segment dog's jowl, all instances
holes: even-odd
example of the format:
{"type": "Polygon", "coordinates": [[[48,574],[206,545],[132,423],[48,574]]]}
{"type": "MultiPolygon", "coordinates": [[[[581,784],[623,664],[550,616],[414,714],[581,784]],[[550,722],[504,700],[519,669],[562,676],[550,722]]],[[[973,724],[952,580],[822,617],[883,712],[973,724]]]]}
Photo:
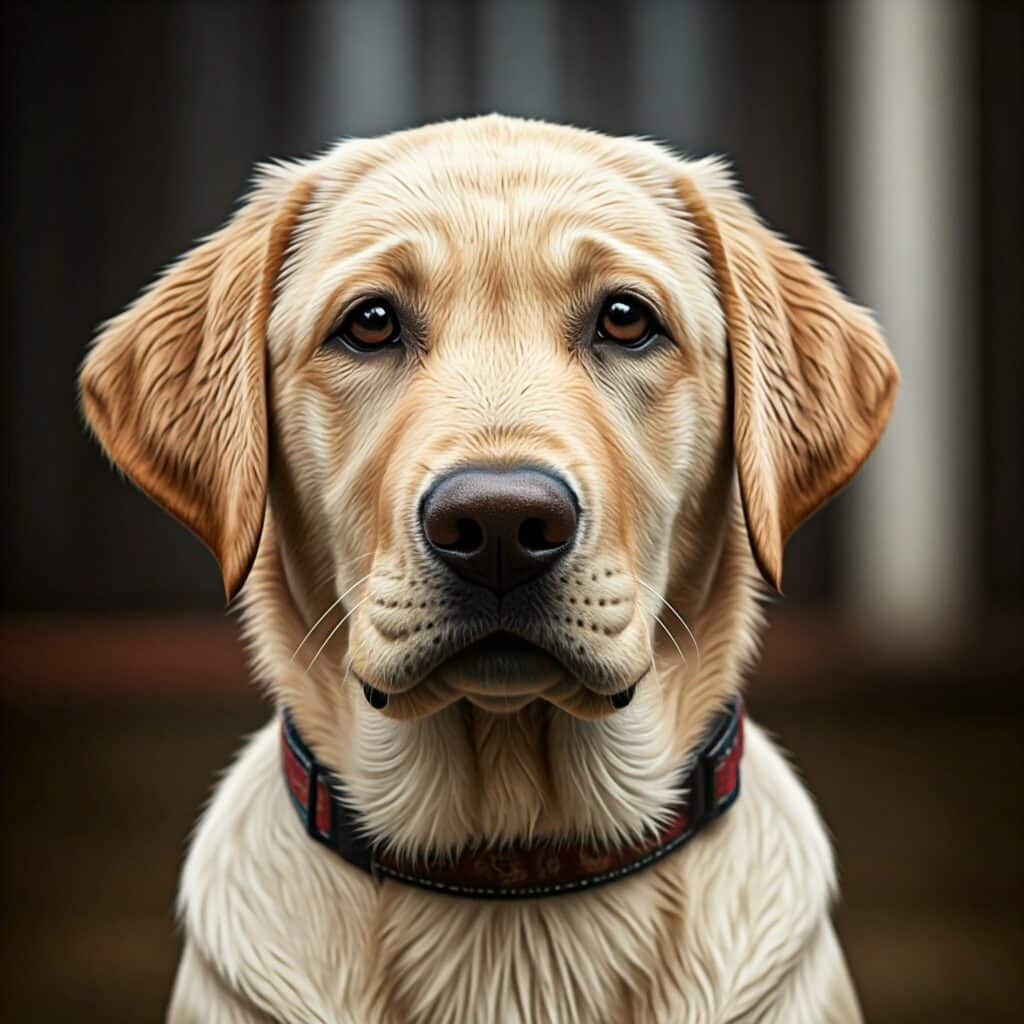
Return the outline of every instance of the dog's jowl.
{"type": "Polygon", "coordinates": [[[509,1021],[846,1022],[861,1019],[829,915],[835,880],[830,846],[810,800],[771,743],[744,714],[740,691],[758,641],[760,591],[781,586],[784,543],[796,527],[850,480],[881,436],[898,377],[873,320],[753,214],[721,161],[684,162],[654,143],[493,116],[340,144],[316,160],[263,168],[241,210],[102,330],[81,371],[82,406],[94,434],[124,473],[207,543],[218,560],[229,600],[238,596],[255,672],[274,696],[275,714],[226,775],[192,842],[179,897],[185,948],[169,1013],[171,1022],[509,1021]]]}

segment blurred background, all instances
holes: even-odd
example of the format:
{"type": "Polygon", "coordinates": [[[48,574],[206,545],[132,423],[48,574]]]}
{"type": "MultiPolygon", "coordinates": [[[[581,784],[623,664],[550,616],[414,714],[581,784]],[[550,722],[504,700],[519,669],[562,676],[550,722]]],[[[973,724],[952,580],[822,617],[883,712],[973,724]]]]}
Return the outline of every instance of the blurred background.
{"type": "Polygon", "coordinates": [[[3,600],[0,701],[2,948],[0,1015],[6,1020],[160,1020],[179,950],[172,909],[176,877],[192,820],[241,738],[270,713],[250,684],[213,561],[200,544],[123,482],[86,438],[76,409],[75,372],[95,325],[121,310],[163,265],[225,219],[257,161],[313,153],[334,139],[493,110],[666,139],[687,154],[726,153],[761,214],[830,270],[846,292],[877,310],[905,379],[890,430],[866,471],[846,494],[802,529],[787,553],[786,598],[772,605],[764,658],[748,687],[752,710],[793,754],[835,834],[844,894],[836,915],[869,1021],[1019,1021],[1022,1002],[1022,664],[1024,660],[1024,458],[1022,454],[1022,5],[941,0],[851,0],[841,3],[650,0],[352,0],[337,2],[212,2],[7,4],[4,33],[4,341],[2,346],[3,600]]]}

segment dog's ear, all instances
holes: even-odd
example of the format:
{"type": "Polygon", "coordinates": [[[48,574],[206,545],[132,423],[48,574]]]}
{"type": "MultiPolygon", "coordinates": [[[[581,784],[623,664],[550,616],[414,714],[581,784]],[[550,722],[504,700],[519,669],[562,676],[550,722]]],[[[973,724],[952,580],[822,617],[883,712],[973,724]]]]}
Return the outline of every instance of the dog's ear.
{"type": "Polygon", "coordinates": [[[264,521],[268,476],[265,330],[274,288],[292,230],[313,187],[294,169],[266,169],[246,202],[225,226],[172,265],[133,305],[102,328],[80,371],[81,402],[87,422],[111,458],[137,486],[194,532],[213,552],[219,562],[228,601],[238,592],[254,560],[264,521]]]}
{"type": "Polygon", "coordinates": [[[844,298],[812,263],[761,223],[740,195],[726,170],[715,161],[703,161],[691,166],[678,182],[680,197],[709,257],[726,321],[733,385],[733,440],[746,523],[754,556],[765,581],[780,590],[784,544],[793,531],[852,478],[878,441],[891,414],[899,373],[870,314],[844,298]]]}

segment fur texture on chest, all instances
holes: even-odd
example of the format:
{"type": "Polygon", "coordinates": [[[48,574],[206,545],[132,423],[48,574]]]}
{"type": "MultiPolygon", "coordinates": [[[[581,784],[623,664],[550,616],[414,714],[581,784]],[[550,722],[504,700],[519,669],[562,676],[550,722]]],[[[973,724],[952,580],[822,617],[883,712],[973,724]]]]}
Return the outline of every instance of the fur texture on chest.
{"type": "Polygon", "coordinates": [[[203,819],[186,867],[180,907],[188,941],[241,1004],[273,1021],[515,1022],[564,1021],[718,1021],[724,1012],[761,1007],[803,960],[802,954],[831,936],[827,912],[833,883],[832,857],[813,808],[782,759],[754,725],[749,729],[743,796],[730,813],[687,847],[653,869],[590,893],[507,904],[480,902],[425,893],[390,882],[379,885],[310,840],[299,827],[287,799],[278,764],[276,723],[269,724],[241,755],[203,819]]]}

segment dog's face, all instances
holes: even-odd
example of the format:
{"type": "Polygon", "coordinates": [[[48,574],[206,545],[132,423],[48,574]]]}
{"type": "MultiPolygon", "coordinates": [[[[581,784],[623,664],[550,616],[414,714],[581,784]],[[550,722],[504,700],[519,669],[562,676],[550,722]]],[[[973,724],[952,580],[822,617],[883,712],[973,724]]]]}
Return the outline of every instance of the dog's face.
{"type": "Polygon", "coordinates": [[[721,314],[692,230],[649,190],[590,154],[541,135],[528,147],[514,135],[490,143],[483,158],[474,135],[439,131],[403,153],[385,156],[356,182],[327,190],[326,214],[302,233],[269,325],[271,416],[275,446],[274,499],[295,522],[289,533],[311,575],[326,582],[313,607],[349,590],[351,675],[387,698],[383,713],[400,716],[432,710],[462,696],[492,710],[513,710],[542,694],[569,711],[600,715],[625,702],[652,665],[651,634],[670,549],[665,542],[684,506],[704,508],[718,455],[727,441],[727,355],[721,314]]]}
{"type": "Polygon", "coordinates": [[[681,165],[651,144],[489,117],[340,146],[316,162],[269,172],[246,208],[105,331],[82,372],[86,413],[113,457],[144,488],[202,536],[221,560],[229,594],[239,587],[254,557],[268,499],[287,558],[290,582],[309,625],[328,608],[325,626],[345,624],[337,675],[361,685],[375,710],[398,719],[429,714],[462,697],[490,711],[513,711],[540,697],[582,718],[608,715],[623,707],[653,667],[658,608],[668,585],[698,601],[730,520],[733,473],[738,469],[750,546],[764,576],[777,585],[785,536],[850,476],[878,438],[891,403],[896,373],[868,317],[844,301],[806,262],[756,222],[716,164],[681,165]]]}

